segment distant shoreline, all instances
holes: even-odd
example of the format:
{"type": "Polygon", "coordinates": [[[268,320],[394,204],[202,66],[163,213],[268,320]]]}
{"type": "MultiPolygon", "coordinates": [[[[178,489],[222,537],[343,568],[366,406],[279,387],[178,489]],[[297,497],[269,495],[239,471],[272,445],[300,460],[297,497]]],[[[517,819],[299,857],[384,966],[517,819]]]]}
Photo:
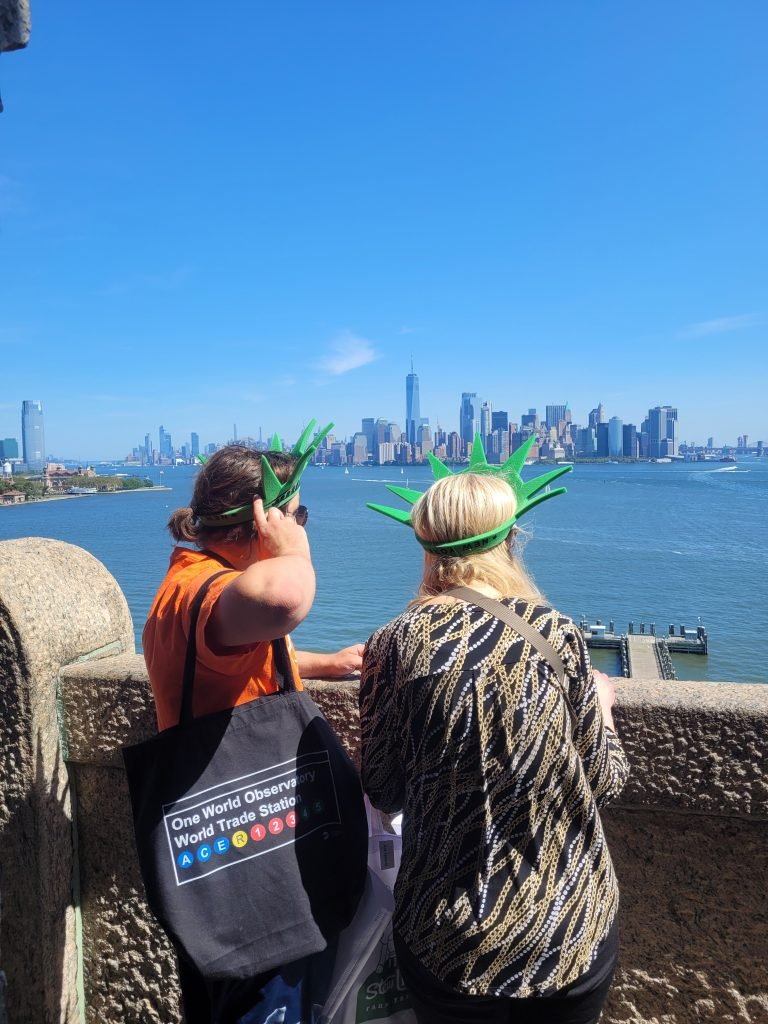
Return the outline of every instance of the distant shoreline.
{"type": "Polygon", "coordinates": [[[89,498],[105,495],[136,493],[144,493],[156,491],[171,491],[173,488],[163,485],[148,487],[117,489],[113,491],[100,491],[95,494],[60,494],[30,499],[23,502],[4,503],[0,502],[0,508],[19,508],[46,502],[55,502],[68,499],[89,498]]]}

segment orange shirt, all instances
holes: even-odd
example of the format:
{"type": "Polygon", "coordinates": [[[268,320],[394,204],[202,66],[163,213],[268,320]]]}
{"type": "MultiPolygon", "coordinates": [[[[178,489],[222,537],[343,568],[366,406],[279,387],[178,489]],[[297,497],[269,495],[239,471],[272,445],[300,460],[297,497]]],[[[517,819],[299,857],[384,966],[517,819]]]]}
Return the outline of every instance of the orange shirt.
{"type": "MultiPolygon", "coordinates": [[[[172,554],[168,571],[156,595],[143,631],[143,650],[156,705],[159,731],[177,724],[180,712],[183,671],[190,624],[190,608],[196,594],[205,580],[226,567],[205,552],[177,546],[172,554]]],[[[201,605],[196,632],[197,655],[192,714],[197,717],[236,706],[277,690],[271,646],[267,641],[236,647],[218,647],[206,638],[206,629],[212,611],[223,589],[232,582],[237,571],[232,569],[212,583],[201,605]]],[[[298,688],[302,687],[291,641],[286,638],[298,688]]]]}

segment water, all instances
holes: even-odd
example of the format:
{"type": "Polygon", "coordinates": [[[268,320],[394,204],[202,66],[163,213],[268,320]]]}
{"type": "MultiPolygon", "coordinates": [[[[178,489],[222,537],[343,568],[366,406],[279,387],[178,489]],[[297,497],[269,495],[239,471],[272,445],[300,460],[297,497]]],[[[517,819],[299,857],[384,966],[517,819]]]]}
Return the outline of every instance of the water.
{"type": "MultiPolygon", "coordinates": [[[[673,655],[679,678],[766,682],[768,550],[765,541],[768,500],[768,460],[749,459],[724,472],[720,463],[607,465],[577,465],[565,479],[569,494],[546,503],[522,522],[533,535],[525,550],[525,562],[551,603],[574,618],[614,620],[618,631],[626,631],[628,622],[652,624],[665,634],[670,623],[695,627],[700,616],[710,638],[710,656],[673,655]]],[[[400,504],[384,487],[386,481],[423,490],[433,478],[427,467],[409,467],[403,476],[395,467],[341,469],[309,467],[303,479],[302,501],[310,507],[309,531],[318,578],[317,600],[308,619],[293,636],[299,646],[324,651],[365,640],[378,625],[399,613],[418,587],[422,554],[410,530],[365,509],[366,501],[400,504]]],[[[84,547],[105,564],[125,592],[134,620],[137,642],[152,599],[166,567],[172,546],[164,525],[172,509],[189,503],[195,472],[194,466],[149,470],[155,483],[165,482],[172,489],[100,495],[0,509],[0,539],[31,536],[54,537],[84,547]]],[[[594,652],[596,664],[618,674],[618,668],[610,652],[594,652]]]]}

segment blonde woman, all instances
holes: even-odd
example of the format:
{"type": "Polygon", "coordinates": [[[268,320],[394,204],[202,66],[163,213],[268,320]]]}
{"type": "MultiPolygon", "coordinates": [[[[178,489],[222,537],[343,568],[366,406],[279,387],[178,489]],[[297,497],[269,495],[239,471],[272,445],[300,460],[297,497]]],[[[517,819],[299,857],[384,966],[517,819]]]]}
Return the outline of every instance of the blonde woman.
{"type": "Polygon", "coordinates": [[[528,508],[563,490],[531,496],[546,485],[523,484],[519,474],[525,453],[498,470],[476,456],[468,472],[452,475],[442,466],[441,478],[423,496],[397,488],[396,492],[414,505],[411,515],[374,506],[411,527],[426,553],[419,597],[402,614],[372,635],[364,652],[360,697],[363,784],[373,804],[385,812],[404,811],[403,859],[396,887],[395,940],[399,964],[421,1024],[491,1022],[589,1024],[598,1020],[616,964],[618,889],[598,810],[621,792],[629,769],[612,721],[614,691],[609,678],[592,669],[583,638],[571,621],[548,605],[522,564],[515,540],[515,522],[528,508]]]}

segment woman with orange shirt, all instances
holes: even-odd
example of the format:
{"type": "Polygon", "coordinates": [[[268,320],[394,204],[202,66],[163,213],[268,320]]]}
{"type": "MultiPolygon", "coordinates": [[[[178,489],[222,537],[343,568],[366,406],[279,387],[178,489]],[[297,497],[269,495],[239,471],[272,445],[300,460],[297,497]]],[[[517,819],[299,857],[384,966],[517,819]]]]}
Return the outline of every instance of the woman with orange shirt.
{"type": "MultiPolygon", "coordinates": [[[[298,480],[320,438],[307,448],[308,429],[291,456],[278,450],[264,453],[232,444],[208,457],[197,478],[190,507],[176,510],[167,525],[175,541],[196,546],[176,546],[166,575],[153,602],[143,634],[143,649],[156,704],[159,730],[171,727],[179,720],[183,671],[193,602],[200,588],[217,573],[206,593],[197,618],[194,717],[208,715],[277,691],[280,675],[291,670],[301,689],[300,677],[338,678],[360,670],[363,645],[353,645],[330,655],[295,651],[288,635],[308,614],[315,595],[315,577],[306,530],[308,510],[299,504],[298,480]]],[[[180,955],[179,968],[185,1017],[188,1024],[262,1024],[278,1011],[287,1012],[286,1020],[311,1023],[324,996],[322,989],[332,966],[332,948],[246,981],[205,980],[180,955]]]]}

